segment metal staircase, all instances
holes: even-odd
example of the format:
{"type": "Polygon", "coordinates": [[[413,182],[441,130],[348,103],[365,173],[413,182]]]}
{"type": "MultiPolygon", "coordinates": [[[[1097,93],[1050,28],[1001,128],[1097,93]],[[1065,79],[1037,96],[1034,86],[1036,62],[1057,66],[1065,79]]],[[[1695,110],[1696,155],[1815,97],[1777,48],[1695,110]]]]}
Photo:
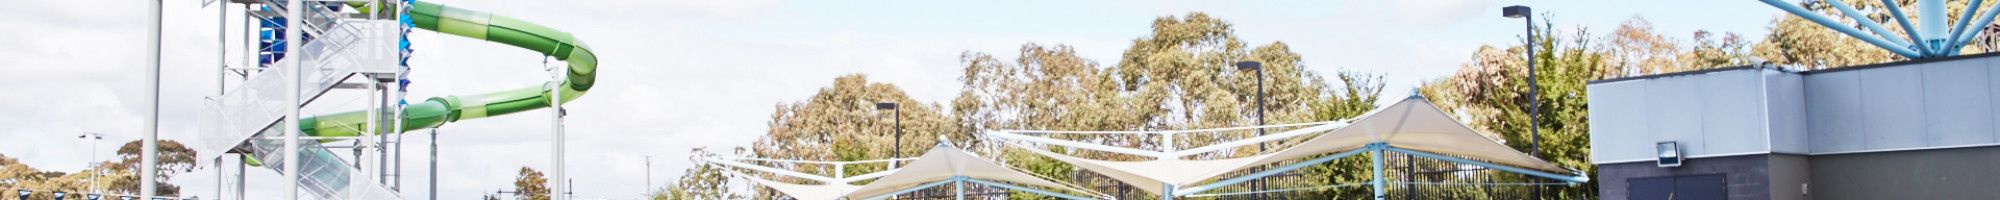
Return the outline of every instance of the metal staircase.
{"type": "MultiPolygon", "coordinates": [[[[247,69],[245,80],[207,102],[199,120],[201,133],[192,144],[205,156],[222,156],[221,152],[241,153],[262,163],[262,167],[283,171],[282,134],[281,123],[288,106],[310,105],[321,96],[339,89],[367,89],[371,94],[378,91],[376,86],[397,81],[402,70],[401,63],[407,55],[400,44],[405,29],[393,15],[357,12],[346,8],[349,2],[335,1],[307,1],[303,16],[284,16],[285,5],[282,0],[231,1],[248,4],[255,8],[245,13],[262,23],[255,33],[260,44],[253,55],[258,57],[256,67],[247,69]],[[294,69],[306,71],[299,94],[284,94],[287,77],[294,69]],[[302,31],[305,39],[298,49],[284,49],[283,31],[302,31]],[[284,95],[300,95],[303,105],[286,105],[284,95]],[[283,27],[285,20],[304,20],[301,27],[283,27]],[[302,67],[285,66],[283,59],[300,59],[302,67]]],[[[299,153],[302,188],[317,199],[401,199],[394,190],[363,169],[380,170],[367,165],[358,165],[339,156],[317,142],[303,141],[299,153]]],[[[362,5],[382,7],[398,7],[396,1],[370,1],[362,5]]],[[[345,138],[310,138],[314,141],[359,139],[367,142],[374,135],[345,138]]],[[[384,105],[375,121],[385,123],[392,109],[384,105]]],[[[390,127],[386,124],[375,127],[390,127]]]]}

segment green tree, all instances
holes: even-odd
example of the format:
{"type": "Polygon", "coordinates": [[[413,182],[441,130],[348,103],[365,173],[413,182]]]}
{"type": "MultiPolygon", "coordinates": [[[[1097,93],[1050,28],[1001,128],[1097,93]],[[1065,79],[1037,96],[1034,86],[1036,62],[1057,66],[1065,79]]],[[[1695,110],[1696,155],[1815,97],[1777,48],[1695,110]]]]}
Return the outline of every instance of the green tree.
{"type": "MultiPolygon", "coordinates": [[[[158,144],[157,157],[158,161],[155,194],[163,196],[178,196],[180,187],[170,183],[171,178],[181,173],[190,172],[196,168],[195,158],[196,154],[193,150],[176,141],[168,140],[160,140],[158,144]]],[[[124,144],[116,151],[119,161],[109,164],[113,167],[133,172],[140,171],[135,166],[141,165],[141,141],[135,140],[124,144]]],[[[132,176],[114,179],[106,179],[109,185],[107,189],[112,192],[137,194],[140,186],[138,177],[134,173],[132,176]]]]}
{"type": "MultiPolygon", "coordinates": [[[[1152,34],[1134,40],[1117,65],[1105,66],[1076,54],[1071,47],[1063,45],[1046,46],[1032,43],[1023,45],[1016,59],[1009,63],[986,53],[969,52],[960,57],[966,72],[961,79],[966,87],[953,104],[953,111],[970,130],[1014,129],[1069,130],[1157,130],[1226,127],[1254,125],[1256,115],[1257,72],[1234,69],[1233,62],[1256,61],[1263,63],[1267,119],[1272,124],[1346,119],[1373,109],[1375,99],[1381,88],[1380,76],[1348,72],[1337,74],[1340,86],[1332,86],[1317,73],[1305,69],[1301,56],[1290,50],[1287,44],[1278,41],[1248,49],[1234,34],[1229,23],[1199,12],[1181,16],[1165,16],[1154,20],[1152,34]]],[[[1071,177],[1080,171],[1072,166],[1028,153],[1006,152],[1003,159],[1012,165],[1049,177],[1071,177]]],[[[1165,145],[1138,135],[1057,135],[1066,139],[1078,139],[1131,148],[1158,149],[1165,145]]],[[[1255,131],[1235,131],[1219,134],[1188,135],[1177,144],[1184,147],[1255,136],[1255,131]]],[[[1092,151],[1069,152],[1060,147],[1045,150],[1110,160],[1144,159],[1136,156],[1092,151]]],[[[1247,155],[1258,151],[1254,146],[1218,153],[1198,155],[1202,160],[1247,155]]],[[[1115,186],[1120,184],[1096,177],[1097,182],[1077,183],[1090,187],[1115,186]]],[[[1030,195],[1016,194],[1015,198],[1035,198],[1030,195]]],[[[1273,148],[1283,147],[1287,142],[1277,142],[1273,148]]]]}
{"type": "Polygon", "coordinates": [[[551,190],[547,185],[548,180],[544,176],[542,172],[523,166],[520,170],[514,183],[517,199],[522,200],[547,200],[551,198],[551,190]]]}
{"type": "Polygon", "coordinates": [[[695,165],[685,170],[682,176],[673,184],[662,190],[655,190],[649,195],[649,199],[660,200],[693,200],[716,199],[745,199],[730,188],[729,183],[732,179],[732,175],[722,170],[730,170],[723,166],[707,163],[700,160],[705,157],[713,157],[719,155],[702,148],[695,148],[689,158],[695,165]]]}
{"type": "MultiPolygon", "coordinates": [[[[1618,67],[1617,53],[1602,48],[1591,40],[1586,28],[1574,32],[1554,34],[1553,22],[1541,21],[1545,25],[1538,29],[1535,48],[1536,70],[1533,74],[1539,83],[1540,93],[1532,96],[1527,93],[1530,87],[1523,55],[1525,49],[1517,45],[1503,48],[1483,46],[1476,51],[1472,61],[1461,66],[1460,70],[1448,78],[1423,84],[1421,92],[1447,111],[1466,115],[1465,123],[1519,151],[1528,152],[1563,167],[1582,171],[1588,174],[1595,174],[1595,167],[1589,162],[1588,125],[1585,86],[1587,81],[1615,77],[1628,70],[1618,67]],[[1528,107],[1531,100],[1540,100],[1540,106],[1536,110],[1541,117],[1540,123],[1530,124],[1528,107]],[[1539,151],[1531,151],[1530,128],[1540,129],[1541,143],[1539,151]]],[[[1597,194],[1596,182],[1564,187],[1553,185],[1544,197],[1560,199],[1595,199],[1597,194]]],[[[1518,182],[1538,180],[1502,180],[1518,182]]]]}

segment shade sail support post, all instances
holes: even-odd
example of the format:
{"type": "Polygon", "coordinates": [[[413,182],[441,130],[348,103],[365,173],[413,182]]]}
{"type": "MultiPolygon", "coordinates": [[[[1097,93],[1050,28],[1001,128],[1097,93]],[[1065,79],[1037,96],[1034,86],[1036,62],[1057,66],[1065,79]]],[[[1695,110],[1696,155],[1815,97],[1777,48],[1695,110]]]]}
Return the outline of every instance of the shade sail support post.
{"type": "Polygon", "coordinates": [[[1383,154],[1386,144],[1387,143],[1373,143],[1367,148],[1370,152],[1372,166],[1371,170],[1372,174],[1372,179],[1371,184],[1373,188],[1373,199],[1378,200],[1385,200],[1386,196],[1384,173],[1384,165],[1383,154]]]}

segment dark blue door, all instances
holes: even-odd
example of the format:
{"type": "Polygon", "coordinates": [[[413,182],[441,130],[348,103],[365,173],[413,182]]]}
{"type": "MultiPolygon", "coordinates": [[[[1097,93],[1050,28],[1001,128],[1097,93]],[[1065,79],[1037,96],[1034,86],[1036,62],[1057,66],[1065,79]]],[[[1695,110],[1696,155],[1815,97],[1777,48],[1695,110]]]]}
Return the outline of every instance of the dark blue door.
{"type": "Polygon", "coordinates": [[[1725,176],[1721,174],[1711,174],[1709,175],[1675,176],[1636,178],[1628,179],[1628,188],[1629,194],[1628,199],[1633,200],[1720,200],[1727,199],[1727,193],[1725,176]]]}

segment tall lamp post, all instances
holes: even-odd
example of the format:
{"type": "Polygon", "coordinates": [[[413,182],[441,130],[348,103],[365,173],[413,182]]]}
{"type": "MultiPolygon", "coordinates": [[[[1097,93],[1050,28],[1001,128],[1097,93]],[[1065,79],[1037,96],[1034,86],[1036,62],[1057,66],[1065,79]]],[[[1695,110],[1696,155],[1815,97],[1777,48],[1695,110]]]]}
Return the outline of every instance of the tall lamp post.
{"type": "MultiPolygon", "coordinates": [[[[897,103],[889,102],[885,102],[881,103],[877,103],[875,107],[878,110],[894,110],[895,114],[894,130],[895,137],[892,158],[900,158],[901,147],[900,142],[902,135],[902,130],[900,124],[900,110],[897,103]]],[[[895,161],[891,161],[894,166],[895,161]]],[[[895,166],[890,167],[895,169],[895,166]]]]}
{"type": "Polygon", "coordinates": [[[78,138],[90,140],[91,144],[91,160],[87,162],[87,167],[90,167],[91,176],[90,177],[89,184],[90,193],[97,193],[96,185],[98,184],[97,178],[99,174],[97,170],[97,153],[98,143],[102,140],[103,133],[86,132],[78,136],[78,138]]]}
{"type": "MultiPolygon", "coordinates": [[[[1525,39],[1527,52],[1528,74],[1530,93],[1530,99],[1529,114],[1531,118],[1530,128],[1531,134],[1531,149],[1530,155],[1536,158],[1540,158],[1539,143],[1539,85],[1535,77],[1535,39],[1531,8],[1520,5],[1503,7],[1503,16],[1510,18],[1521,18],[1525,19],[1526,25],[1526,35],[1525,39]]],[[[1541,196],[1541,187],[1535,187],[1534,194],[1538,200],[1541,196]]]]}
{"type": "MultiPolygon", "coordinates": [[[[1234,64],[1238,70],[1244,70],[1255,71],[1257,77],[1256,80],[1257,87],[1256,100],[1257,113],[1256,115],[1258,128],[1255,129],[1259,137],[1266,134],[1264,128],[1260,127],[1265,125],[1265,97],[1263,84],[1264,76],[1261,69],[1261,62],[1253,61],[1243,61],[1234,64]]],[[[1257,182],[1253,184],[1254,189],[1261,191],[1267,188],[1267,179],[1259,178],[1257,182]]],[[[1258,143],[1259,153],[1266,152],[1266,143],[1258,143]]],[[[1254,199],[1263,199],[1263,193],[1257,193],[1251,197],[1254,199]]]]}

